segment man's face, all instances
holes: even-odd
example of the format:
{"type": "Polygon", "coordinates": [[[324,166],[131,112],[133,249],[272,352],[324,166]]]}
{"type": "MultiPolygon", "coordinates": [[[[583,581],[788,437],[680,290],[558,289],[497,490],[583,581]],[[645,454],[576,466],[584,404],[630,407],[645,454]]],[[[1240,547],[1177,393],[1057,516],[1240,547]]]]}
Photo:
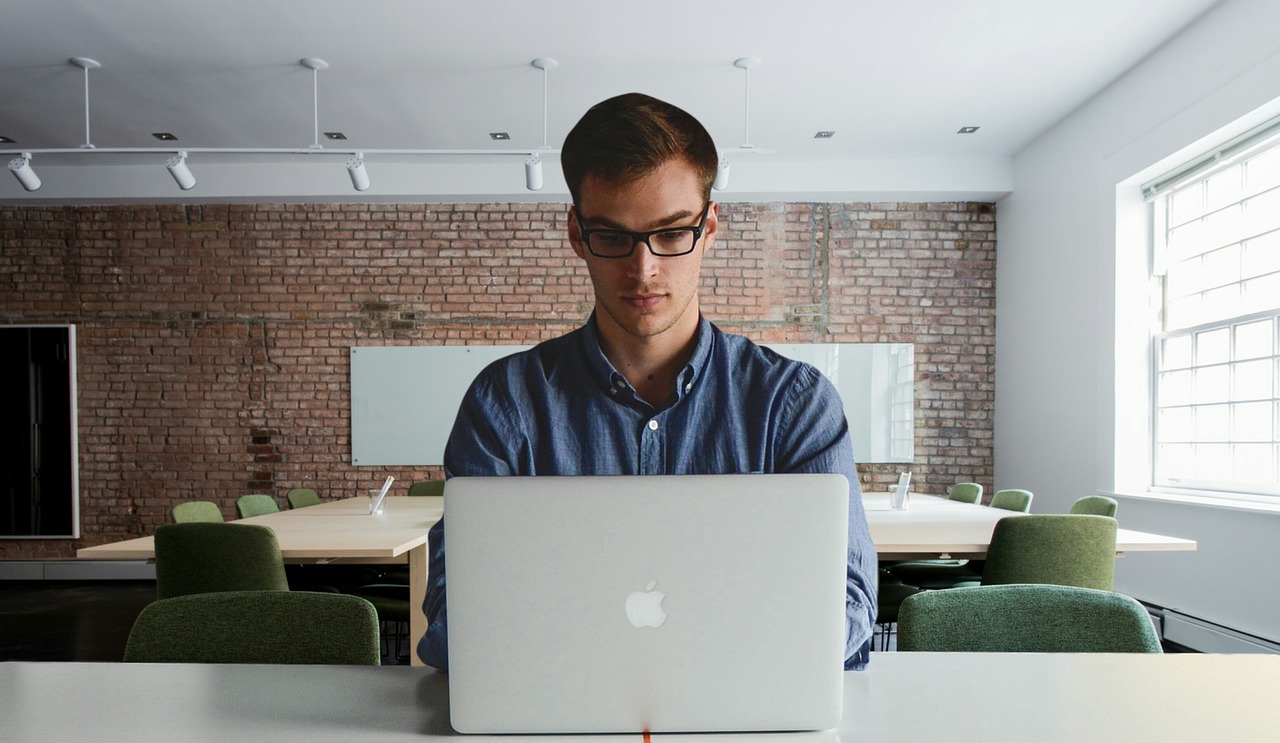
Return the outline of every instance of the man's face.
{"type": "Polygon", "coordinates": [[[571,209],[568,232],[573,249],[587,264],[596,295],[597,319],[606,338],[620,338],[617,330],[639,340],[650,341],[672,337],[683,344],[696,328],[699,311],[697,292],[702,257],[714,242],[718,224],[716,204],[710,204],[703,231],[692,252],[679,256],[663,257],[654,255],[644,243],[637,243],[629,257],[605,258],[592,255],[582,240],[578,219],[586,229],[613,229],[634,232],[646,232],[659,229],[698,226],[705,204],[694,168],[681,160],[672,160],[643,178],[624,184],[610,184],[589,175],[582,184],[576,218],[571,209]]]}

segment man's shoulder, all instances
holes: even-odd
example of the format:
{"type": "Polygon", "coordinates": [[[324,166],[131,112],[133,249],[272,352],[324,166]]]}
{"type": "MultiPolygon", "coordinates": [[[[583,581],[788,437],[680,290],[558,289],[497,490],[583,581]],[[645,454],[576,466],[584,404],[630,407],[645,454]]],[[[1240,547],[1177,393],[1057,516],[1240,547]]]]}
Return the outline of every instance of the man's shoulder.
{"type": "Polygon", "coordinates": [[[486,380],[493,384],[502,380],[509,381],[526,378],[531,374],[537,377],[547,378],[553,375],[557,368],[576,359],[580,345],[579,338],[583,329],[578,328],[563,335],[543,341],[532,347],[502,357],[488,364],[480,374],[477,380],[486,380]]]}
{"type": "Polygon", "coordinates": [[[714,347],[721,358],[742,368],[753,368],[785,374],[806,373],[810,371],[817,373],[812,365],[782,355],[766,345],[759,344],[744,335],[728,332],[710,324],[715,340],[714,347]]]}

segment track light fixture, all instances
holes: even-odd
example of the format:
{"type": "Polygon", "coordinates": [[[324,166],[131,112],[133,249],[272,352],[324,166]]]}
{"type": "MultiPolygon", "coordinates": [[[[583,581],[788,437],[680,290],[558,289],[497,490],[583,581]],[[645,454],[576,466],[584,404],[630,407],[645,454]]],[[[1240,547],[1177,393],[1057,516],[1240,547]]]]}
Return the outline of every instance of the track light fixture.
{"type": "Polygon", "coordinates": [[[724,191],[728,186],[730,170],[730,162],[722,157],[718,161],[716,174],[712,186],[715,191],[724,191]]]}
{"type": "Polygon", "coordinates": [[[538,154],[532,154],[525,162],[525,170],[526,186],[528,190],[537,191],[541,189],[543,185],[542,160],[538,154]]]}
{"type": "Polygon", "coordinates": [[[357,153],[345,163],[354,189],[361,192],[366,191],[370,186],[370,180],[364,164],[363,153],[357,153]]]}
{"type": "Polygon", "coordinates": [[[30,165],[31,153],[24,153],[19,157],[13,158],[8,163],[8,167],[26,191],[35,191],[39,189],[42,184],[40,179],[30,165]]]}
{"type": "Polygon", "coordinates": [[[166,164],[170,173],[179,187],[184,191],[192,189],[196,184],[196,179],[187,165],[186,161],[188,154],[186,151],[180,151],[174,156],[167,159],[166,164]]]}

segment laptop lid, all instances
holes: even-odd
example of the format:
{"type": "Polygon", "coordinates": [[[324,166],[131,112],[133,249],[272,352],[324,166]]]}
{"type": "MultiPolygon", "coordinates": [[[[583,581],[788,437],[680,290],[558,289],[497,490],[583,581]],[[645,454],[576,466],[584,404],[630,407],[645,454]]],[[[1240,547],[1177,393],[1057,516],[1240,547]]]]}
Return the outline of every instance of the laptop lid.
{"type": "Polygon", "coordinates": [[[445,488],[451,725],[461,733],[733,732],[825,729],[839,725],[842,699],[849,486],[844,476],[824,474],[451,478],[445,488]]]}

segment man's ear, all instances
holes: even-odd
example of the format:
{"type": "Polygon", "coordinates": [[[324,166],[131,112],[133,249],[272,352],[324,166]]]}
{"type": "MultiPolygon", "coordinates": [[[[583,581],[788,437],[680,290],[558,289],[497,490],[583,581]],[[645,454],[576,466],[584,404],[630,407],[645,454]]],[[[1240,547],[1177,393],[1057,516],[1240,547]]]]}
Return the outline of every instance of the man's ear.
{"type": "Polygon", "coordinates": [[[570,205],[567,214],[567,228],[569,240],[572,248],[577,255],[585,260],[584,249],[579,228],[579,224],[576,213],[575,206],[570,205]]]}
{"type": "Polygon", "coordinates": [[[712,200],[709,204],[706,221],[702,235],[702,251],[704,254],[713,247],[718,230],[718,204],[712,200]]]}

